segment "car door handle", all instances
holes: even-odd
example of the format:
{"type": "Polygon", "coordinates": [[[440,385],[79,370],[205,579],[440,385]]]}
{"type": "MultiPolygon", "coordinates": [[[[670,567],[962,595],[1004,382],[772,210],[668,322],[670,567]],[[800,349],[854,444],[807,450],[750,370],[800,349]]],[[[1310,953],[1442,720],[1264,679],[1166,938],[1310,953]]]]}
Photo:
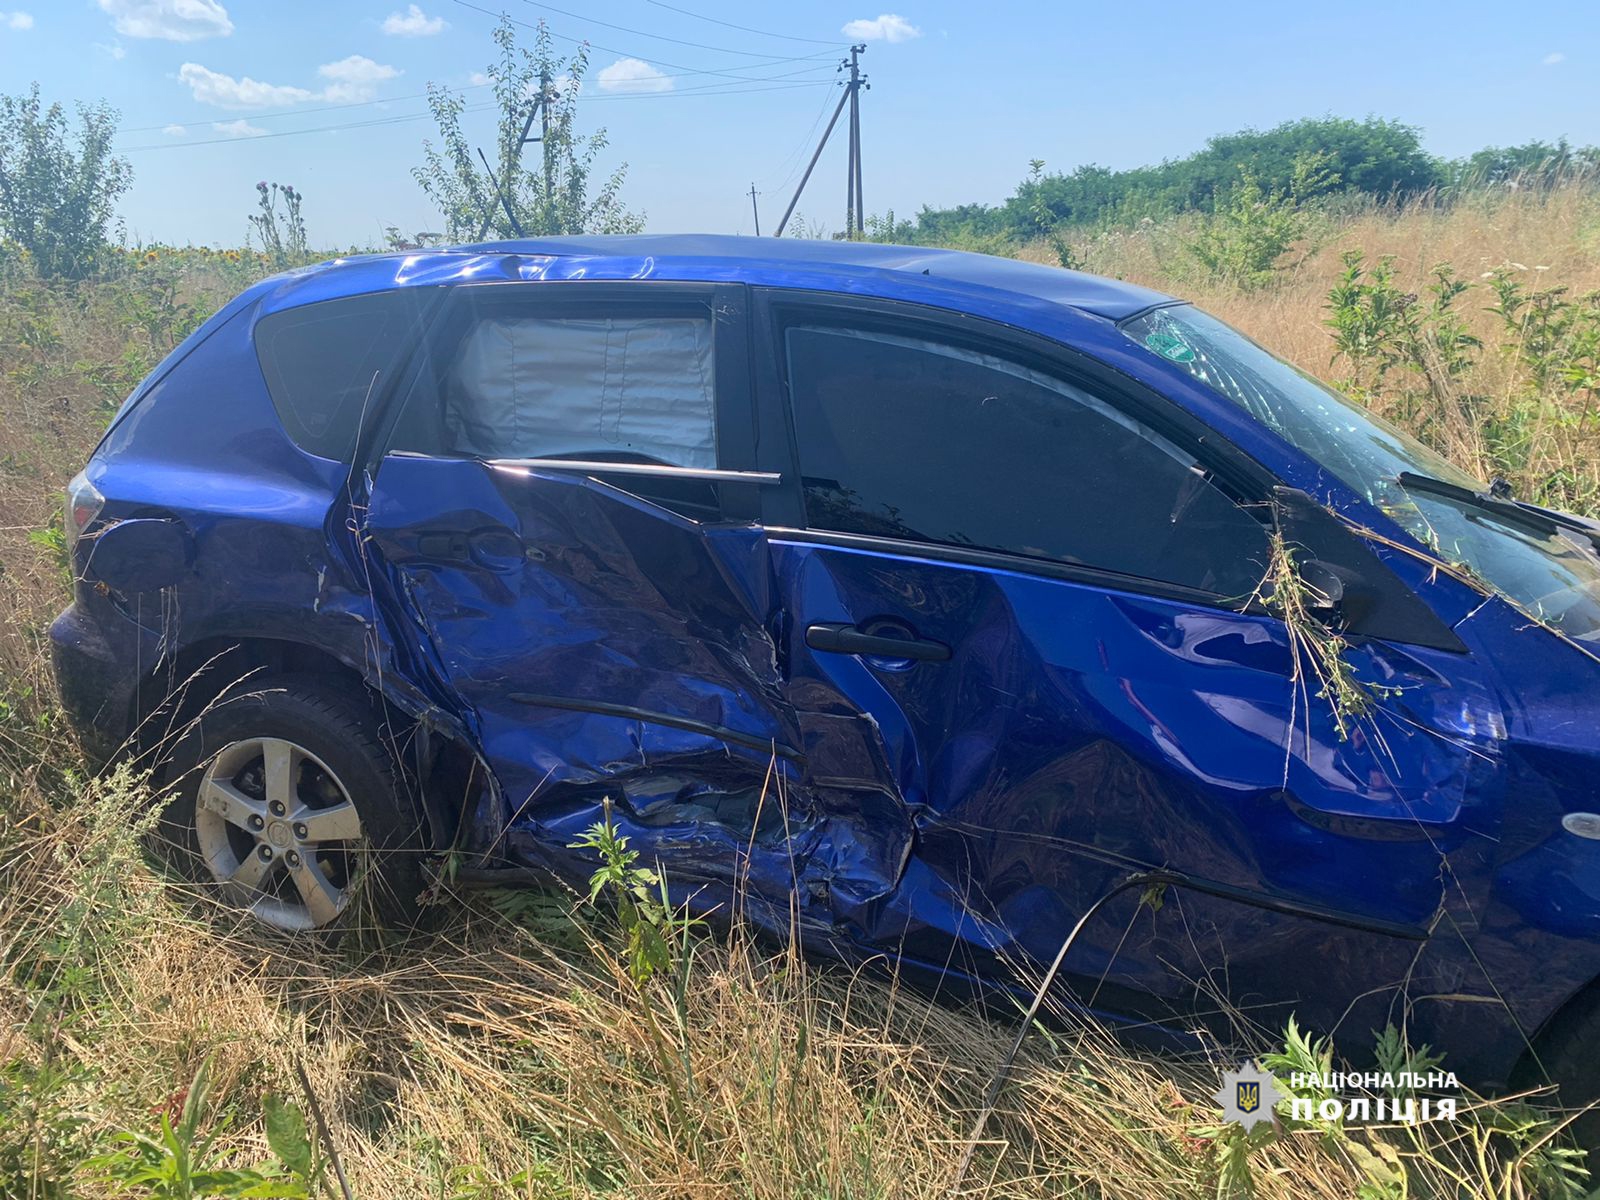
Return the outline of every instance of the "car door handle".
{"type": "Polygon", "coordinates": [[[469,532],[456,530],[419,532],[414,540],[415,556],[426,561],[456,565],[474,565],[502,573],[520,568],[525,557],[532,557],[536,553],[526,548],[511,530],[495,527],[486,527],[469,532]]]}
{"type": "Polygon", "coordinates": [[[843,624],[813,624],[806,629],[805,640],[807,646],[815,650],[883,658],[922,661],[947,661],[951,656],[950,646],[928,639],[890,637],[867,633],[855,626],[843,624]]]}

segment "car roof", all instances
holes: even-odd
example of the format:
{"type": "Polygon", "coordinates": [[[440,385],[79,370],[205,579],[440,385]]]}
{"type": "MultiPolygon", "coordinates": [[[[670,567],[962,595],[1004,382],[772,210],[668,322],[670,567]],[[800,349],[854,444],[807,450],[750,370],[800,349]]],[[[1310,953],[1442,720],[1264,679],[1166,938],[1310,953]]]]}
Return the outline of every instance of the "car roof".
{"type": "Polygon", "coordinates": [[[1119,280],[1007,258],[950,249],[862,242],[698,234],[671,235],[607,235],[521,239],[480,244],[467,249],[543,254],[655,259],[663,267],[674,259],[720,259],[740,262],[745,282],[781,284],[789,267],[832,268],[845,272],[882,271],[923,276],[1010,292],[1033,299],[1049,301],[1117,320],[1173,300],[1164,294],[1119,280]]]}
{"type": "Polygon", "coordinates": [[[962,293],[981,293],[990,306],[1007,298],[1030,306],[1063,306],[1116,322],[1174,299],[1167,295],[1119,280],[1022,261],[963,251],[875,243],[725,235],[607,235],[524,238],[408,252],[341,258],[276,277],[264,290],[277,292],[269,308],[289,307],[314,300],[414,284],[487,281],[491,278],[721,280],[759,285],[819,288],[950,305],[962,293]],[[507,256],[549,262],[550,268],[511,267],[507,256]]]}

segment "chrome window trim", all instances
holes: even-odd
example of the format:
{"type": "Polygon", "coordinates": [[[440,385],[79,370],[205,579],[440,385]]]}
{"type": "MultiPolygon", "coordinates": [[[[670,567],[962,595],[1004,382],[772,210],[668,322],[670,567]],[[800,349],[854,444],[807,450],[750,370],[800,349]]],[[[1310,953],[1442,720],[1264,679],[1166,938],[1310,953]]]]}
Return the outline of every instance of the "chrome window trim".
{"type": "Polygon", "coordinates": [[[577,472],[587,474],[633,475],[676,479],[751,483],[770,486],[782,483],[781,473],[747,470],[687,467],[662,464],[543,458],[499,459],[484,460],[491,469],[526,472],[551,470],[577,472]]]}

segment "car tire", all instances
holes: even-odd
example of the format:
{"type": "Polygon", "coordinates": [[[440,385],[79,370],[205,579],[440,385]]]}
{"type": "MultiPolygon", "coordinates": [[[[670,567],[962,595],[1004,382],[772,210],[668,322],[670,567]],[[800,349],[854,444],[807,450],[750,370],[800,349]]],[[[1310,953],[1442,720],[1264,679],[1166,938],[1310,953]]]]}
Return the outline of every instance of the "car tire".
{"type": "Polygon", "coordinates": [[[245,690],[214,702],[190,724],[175,745],[165,771],[170,796],[154,832],[160,851],[185,873],[231,907],[247,910],[265,925],[286,932],[344,933],[359,927],[409,927],[415,923],[425,881],[422,869],[422,822],[404,771],[386,742],[384,724],[365,693],[315,676],[284,675],[249,681],[245,690]]]}

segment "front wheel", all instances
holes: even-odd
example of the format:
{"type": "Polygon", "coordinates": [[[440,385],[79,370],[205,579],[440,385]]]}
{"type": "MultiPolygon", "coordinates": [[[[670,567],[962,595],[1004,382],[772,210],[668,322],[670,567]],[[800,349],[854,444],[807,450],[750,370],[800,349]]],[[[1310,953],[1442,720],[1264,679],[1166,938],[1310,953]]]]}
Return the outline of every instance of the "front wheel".
{"type": "Polygon", "coordinates": [[[331,930],[359,924],[410,924],[422,888],[420,823],[404,785],[404,775],[381,736],[381,725],[364,695],[313,677],[281,676],[248,683],[248,690],[218,701],[199,717],[174,749],[169,775],[178,789],[163,814],[159,833],[168,852],[230,905],[244,909],[266,925],[284,931],[331,930]]]}

